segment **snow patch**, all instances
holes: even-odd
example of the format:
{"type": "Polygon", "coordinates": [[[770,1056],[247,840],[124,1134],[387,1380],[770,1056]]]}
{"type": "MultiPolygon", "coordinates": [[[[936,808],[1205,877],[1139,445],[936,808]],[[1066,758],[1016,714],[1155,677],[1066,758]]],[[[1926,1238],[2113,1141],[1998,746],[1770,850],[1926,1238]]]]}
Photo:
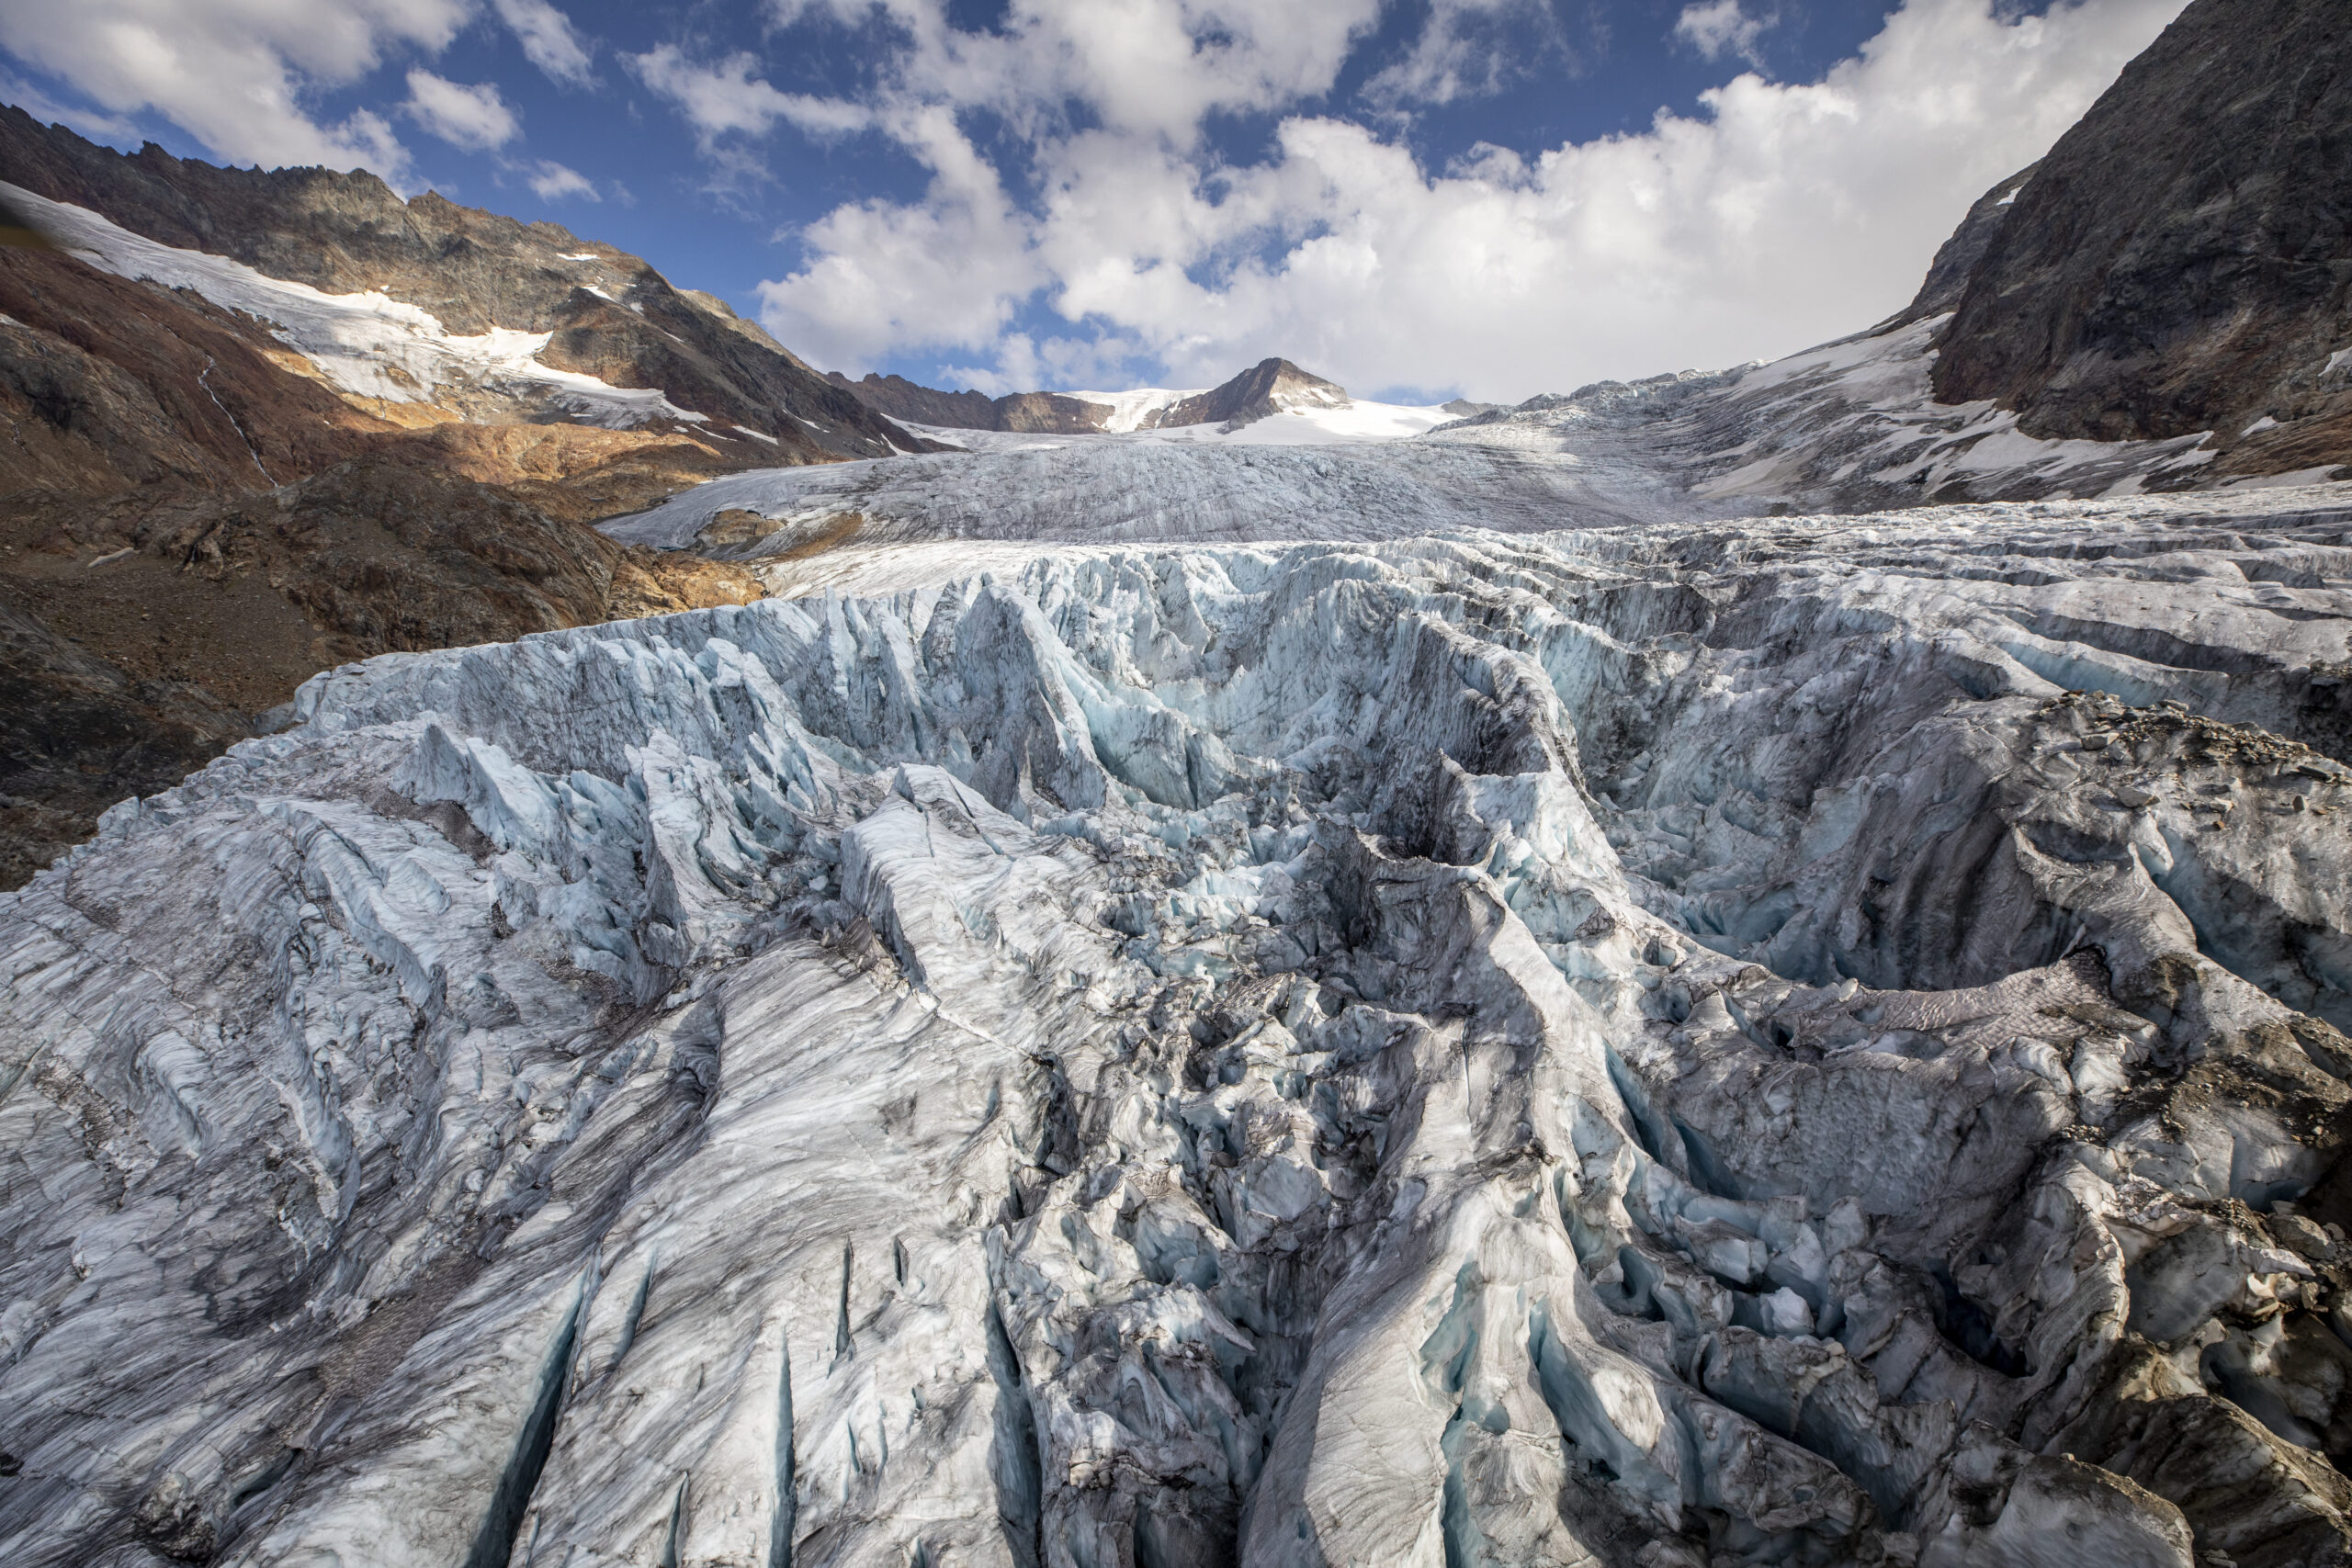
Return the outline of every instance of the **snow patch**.
{"type": "Polygon", "coordinates": [[[619,389],[593,376],[552,368],[537,360],[553,335],[496,327],[480,335],[451,335],[432,313],[377,291],[341,295],[273,277],[226,257],[162,244],[129,231],[85,208],[55,202],[0,181],[0,195],[32,216],[69,254],[109,274],[196,292],[215,304],[270,322],[276,337],[311,360],[332,385],[347,393],[393,403],[433,401],[469,390],[536,402],[589,423],[624,429],[659,419],[698,423],[707,417],[674,405],[656,389],[619,389]]]}

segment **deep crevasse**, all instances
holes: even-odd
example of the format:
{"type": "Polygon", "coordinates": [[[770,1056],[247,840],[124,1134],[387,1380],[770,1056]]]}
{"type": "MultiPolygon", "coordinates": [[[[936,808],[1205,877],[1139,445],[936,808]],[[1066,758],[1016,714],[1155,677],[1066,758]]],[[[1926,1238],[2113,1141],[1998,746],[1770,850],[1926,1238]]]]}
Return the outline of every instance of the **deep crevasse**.
{"type": "Polygon", "coordinates": [[[0,1486],[0,1554],[16,1562],[449,1563],[511,1532],[517,1564],[1551,1562],[2188,1562],[2188,1527],[2245,1568],[2342,1551],[2340,1249],[2303,1213],[2333,1212],[2352,976],[2342,833],[2347,540],[2329,518],[2051,526],[2024,513],[1979,537],[1931,524],[1080,554],[884,598],[780,601],[368,663],[312,682],[290,733],[246,744],[175,792],[110,814],[100,841],[2,901],[0,1402],[21,1474],[0,1486]],[[2181,1465],[2189,1451],[2265,1479],[2225,1492],[2181,1465]]]}

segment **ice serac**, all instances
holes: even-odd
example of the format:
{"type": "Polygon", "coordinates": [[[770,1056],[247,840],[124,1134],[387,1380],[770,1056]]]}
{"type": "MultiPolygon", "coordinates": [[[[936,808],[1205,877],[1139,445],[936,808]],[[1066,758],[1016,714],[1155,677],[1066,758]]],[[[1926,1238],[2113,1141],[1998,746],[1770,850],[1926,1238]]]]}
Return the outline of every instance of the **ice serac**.
{"type": "Polygon", "coordinates": [[[107,818],[101,837],[0,903],[0,1559],[17,1565],[968,1564],[1075,1568],[1326,1563],[2323,1564],[2352,1545],[2346,1042],[2352,512],[2289,494],[2203,517],[2001,510],[1374,544],[1043,550],[988,575],[960,566],[888,594],[776,600],[346,666],[303,687],[294,725],[107,818]]]}

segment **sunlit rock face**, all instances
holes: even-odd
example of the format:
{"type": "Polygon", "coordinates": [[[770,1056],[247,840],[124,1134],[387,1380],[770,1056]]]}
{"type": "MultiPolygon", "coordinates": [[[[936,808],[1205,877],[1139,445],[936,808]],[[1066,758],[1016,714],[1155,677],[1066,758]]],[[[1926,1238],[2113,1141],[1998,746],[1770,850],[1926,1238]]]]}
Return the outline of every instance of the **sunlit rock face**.
{"type": "Polygon", "coordinates": [[[2347,1198],[2340,1160],[2352,1008],[2346,712],[2352,518],[2308,510],[2135,523],[1998,513],[1507,539],[1062,553],[876,597],[773,601],[349,666],[305,687],[298,724],[107,819],[101,839],[0,903],[0,1559],[13,1564],[672,1565],[1907,1564],[2316,1564],[2346,1557],[2347,1198]]]}

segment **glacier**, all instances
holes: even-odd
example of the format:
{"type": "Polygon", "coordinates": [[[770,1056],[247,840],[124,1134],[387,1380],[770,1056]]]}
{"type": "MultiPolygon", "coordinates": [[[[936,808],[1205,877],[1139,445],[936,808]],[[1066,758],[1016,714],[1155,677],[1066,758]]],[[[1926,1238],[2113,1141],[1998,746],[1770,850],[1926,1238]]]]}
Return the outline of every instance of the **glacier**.
{"type": "Polygon", "coordinates": [[[2018,432],[2016,415],[1991,403],[1937,404],[1930,383],[1936,333],[1950,318],[1938,316],[1725,372],[1664,376],[1636,384],[1603,383],[1408,434],[1419,411],[1379,405],[1282,413],[1230,431],[1212,425],[1074,437],[922,428],[961,451],[729,474],[600,527],[625,542],[695,550],[752,565],[806,556],[852,536],[863,546],[956,540],[1120,544],[1386,539],[1464,528],[1519,532],[1719,522],[1755,515],[1872,513],[1940,503],[2120,502],[2189,490],[2223,509],[2248,489],[2310,487],[2334,471],[2216,479],[2206,434],[2156,441],[2041,440],[2018,432]]]}
{"type": "Polygon", "coordinates": [[[793,564],[833,572],[765,602],[345,666],[303,686],[286,728],[103,819],[100,834],[0,906],[0,1558],[13,1564],[1148,1568],[1214,1564],[2307,1564],[2346,1559],[2352,1263],[2343,1146],[2352,1057],[2352,499],[2321,490],[1327,540],[886,541],[793,564]]]}

